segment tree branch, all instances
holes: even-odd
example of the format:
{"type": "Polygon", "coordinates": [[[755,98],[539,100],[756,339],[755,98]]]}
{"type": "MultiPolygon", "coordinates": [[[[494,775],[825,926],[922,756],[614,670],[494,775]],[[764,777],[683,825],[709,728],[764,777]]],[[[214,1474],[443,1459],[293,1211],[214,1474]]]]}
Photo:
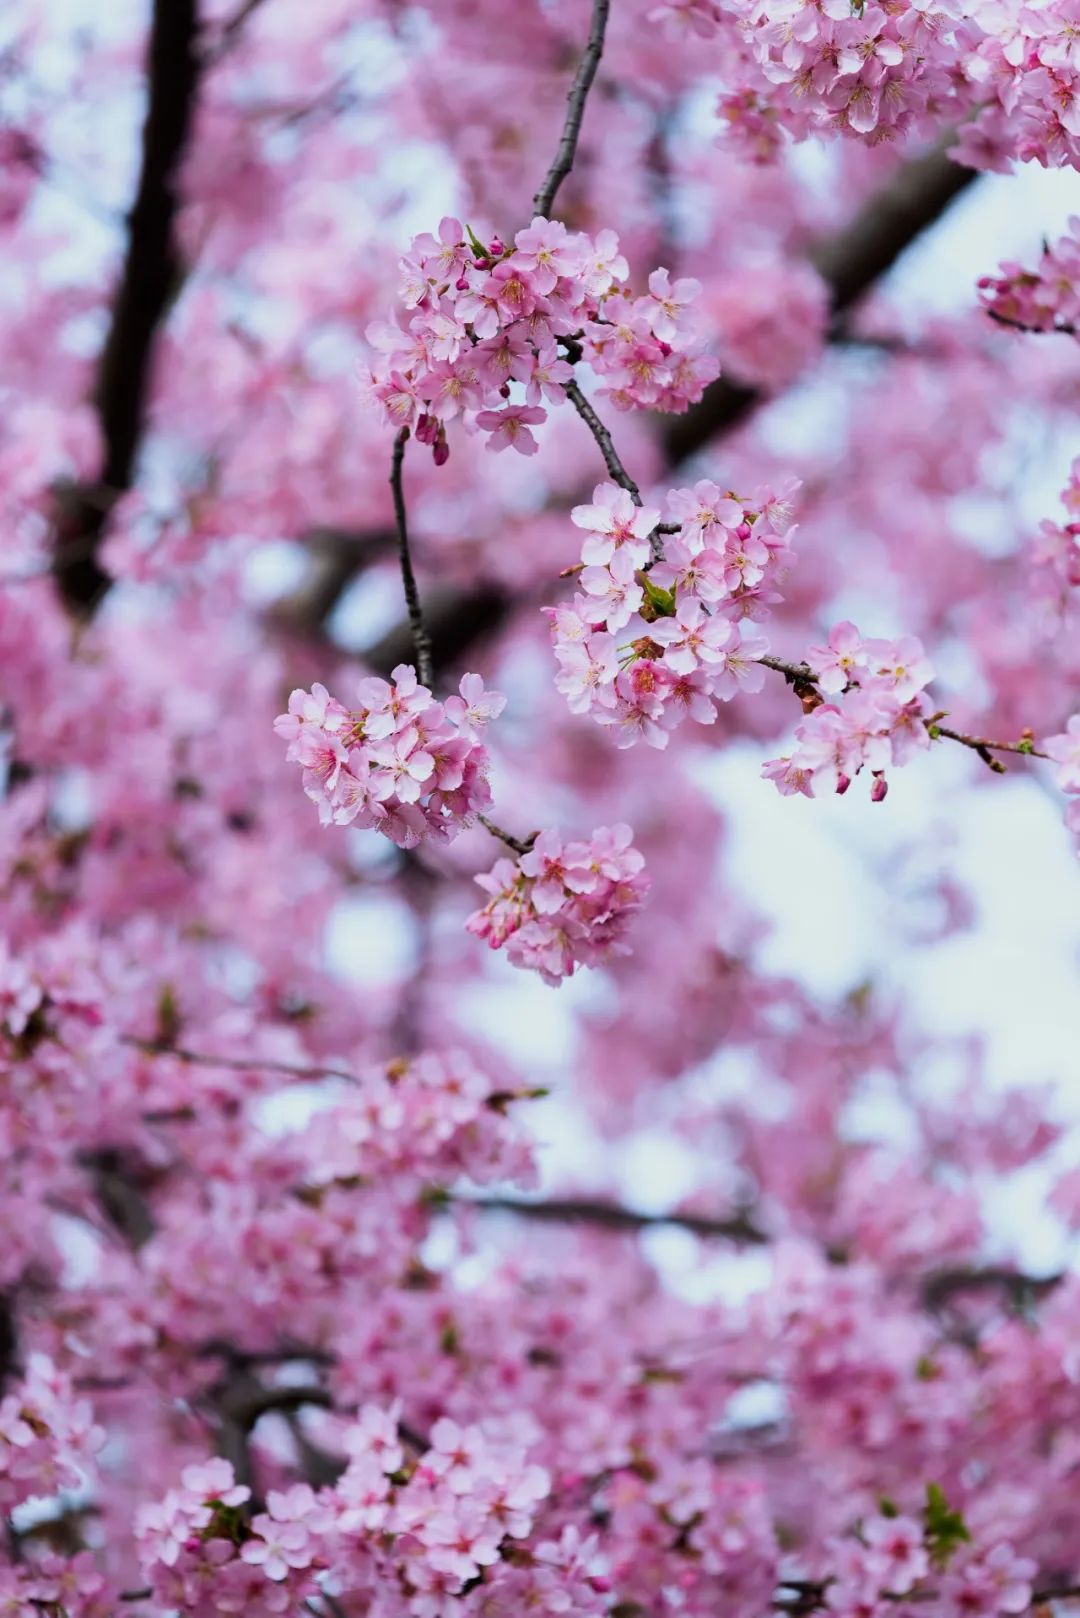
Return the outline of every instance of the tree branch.
{"type": "Polygon", "coordinates": [[[534,1201],[507,1195],[453,1198],[458,1204],[486,1212],[507,1212],[535,1222],[561,1224],[584,1224],[597,1229],[622,1232],[635,1232],[655,1227],[674,1226],[702,1237],[764,1246],[770,1237],[745,1214],[737,1214],[723,1219],[675,1211],[661,1214],[644,1213],[614,1203],[592,1198],[550,1198],[534,1201]]]}
{"type": "Polygon", "coordinates": [[[194,1050],[163,1041],[144,1039],[134,1036],[121,1036],[121,1042],[137,1049],[148,1055],[169,1056],[185,1064],[216,1067],[234,1071],[249,1072],[261,1070],[304,1079],[338,1078],[357,1085],[361,1082],[354,1073],[330,1065],[290,1063],[256,1056],[244,1057],[217,1054],[194,1050]]]}
{"type": "MultiPolygon", "coordinates": [[[[839,233],[819,244],[811,256],[829,286],[834,317],[844,313],[978,177],[950,160],[941,146],[904,166],[839,233]]],[[[735,429],[766,395],[722,377],[707,388],[701,401],[680,416],[665,418],[661,436],[668,470],[673,473],[715,438],[735,429]]],[[[435,667],[455,662],[478,641],[501,629],[516,603],[496,586],[484,585],[466,595],[445,590],[435,612],[428,608],[435,667]]],[[[363,655],[374,667],[384,670],[408,657],[409,627],[403,622],[363,655]]],[[[616,453],[614,465],[622,469],[623,482],[604,455],[609,474],[625,488],[633,484],[616,453]]]]}
{"type": "Polygon", "coordinates": [[[559,188],[572,169],[586,101],[601,59],[611,0],[594,0],[588,41],[567,97],[568,106],[561,138],[552,164],[533,200],[533,214],[549,218],[559,188]]]}
{"type": "MultiPolygon", "coordinates": [[[[1030,757],[1045,759],[1050,755],[1034,747],[1033,732],[1025,731],[1017,743],[973,736],[942,725],[938,722],[945,715],[941,712],[927,720],[927,730],[932,740],[947,739],[972,749],[994,773],[1005,773],[1006,767],[992,755],[1000,751],[1030,757]]],[[[808,663],[795,664],[769,656],[764,656],[757,660],[764,666],[782,674],[800,700],[805,702],[808,698],[818,702],[826,700],[817,683],[817,678],[808,663]]]]}
{"type": "Polygon", "coordinates": [[[177,175],[190,132],[201,65],[197,51],[198,17],[197,0],[154,0],[148,55],[148,107],[143,133],[142,165],[136,196],[128,218],[128,247],[93,395],[105,449],[97,486],[79,486],[62,493],[54,540],[54,573],[64,603],[75,613],[91,614],[112,582],[98,560],[108,517],[118,499],[131,487],[150,383],[154,338],[178,283],[181,268],[173,233],[178,204],[177,175]]]}
{"type": "MultiPolygon", "coordinates": [[[[888,271],[911,245],[977,178],[976,172],[962,167],[947,157],[944,141],[926,154],[903,166],[883,189],[875,194],[848,225],[836,235],[821,242],[809,255],[828,286],[833,318],[845,312],[888,271]]],[[[734,429],[766,396],[757,390],[721,377],[707,388],[701,400],[679,416],[671,418],[663,433],[668,462],[677,465],[705,447],[718,434],[734,429]]]]}
{"type": "Polygon", "coordinates": [[[434,677],[430,639],[425,624],[419,592],[412,565],[407,526],[407,515],[403,487],[403,464],[405,449],[410,435],[408,427],[404,427],[396,434],[392,455],[390,482],[392,491],[397,531],[399,562],[419,682],[431,689],[434,677]]]}
{"type": "Polygon", "coordinates": [[[582,392],[575,380],[564,385],[565,395],[585,423],[600,449],[605,466],[613,481],[629,493],[636,506],[641,506],[642,502],[639,487],[626,470],[617,452],[611,435],[590,402],[582,392]]]}

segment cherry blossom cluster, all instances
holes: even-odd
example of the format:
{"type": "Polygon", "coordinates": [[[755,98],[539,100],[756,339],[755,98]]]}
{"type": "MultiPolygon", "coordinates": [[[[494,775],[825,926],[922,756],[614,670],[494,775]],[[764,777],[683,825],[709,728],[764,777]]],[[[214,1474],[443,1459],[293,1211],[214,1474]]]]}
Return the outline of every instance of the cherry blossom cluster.
{"type": "Polygon", "coordinates": [[[786,135],[799,140],[822,131],[856,137],[875,144],[915,132],[930,138],[959,123],[955,157],[975,168],[1007,169],[1013,161],[1035,160],[1046,166],[1076,165],[1080,156],[1080,75],[1075,58],[1072,11],[1066,3],[1010,7],[1004,11],[965,12],[950,3],[849,4],[849,0],[828,0],[811,7],[798,0],[741,0],[725,11],[710,0],[666,0],[646,13],[650,21],[675,38],[719,36],[727,83],[718,107],[728,135],[753,159],[774,159],[786,135]]]}
{"type": "Polygon", "coordinates": [[[649,276],[647,292],[635,298],[622,288],[630,272],[614,231],[602,230],[594,237],[568,231],[562,223],[538,217],[507,246],[497,239],[483,246],[457,219],[443,218],[437,235],[418,235],[401,264],[400,294],[403,307],[396,324],[373,323],[366,334],[381,356],[369,376],[372,391],[392,425],[411,428],[442,463],[448,454],[446,424],[461,414],[467,427],[485,433],[488,448],[532,455],[538,446],[532,430],[548,416],[544,404],[560,403],[581,356],[602,379],[604,392],[620,409],[683,410],[718,373],[718,364],[706,355],[689,307],[700,293],[700,283],[689,278],[674,281],[662,267],[649,276]]]}
{"type": "Polygon", "coordinates": [[[400,847],[411,848],[429,836],[447,842],[460,833],[491,800],[487,777],[488,753],[481,739],[488,722],[502,711],[506,698],[485,688],[479,675],[467,674],[461,680],[458,694],[438,703],[409,665],[398,665],[389,682],[377,677],[364,677],[357,686],[357,705],[350,709],[337,702],[321,684],[291,693],[288,712],[275,719],[275,730],[288,744],[288,758],[302,766],[304,791],[318,807],[321,822],[377,829],[400,847]]]}
{"type": "Polygon", "coordinates": [[[1069,0],[1049,0],[1045,5],[1009,7],[1003,14],[992,10],[970,19],[962,13],[956,34],[973,118],[962,126],[953,156],[977,168],[1007,170],[1013,162],[1036,161],[1045,167],[1080,166],[1080,71],[1075,42],[1075,19],[1069,0]]]}
{"type": "Polygon", "coordinates": [[[0,1565],[0,1611],[8,1618],[54,1618],[114,1618],[118,1610],[117,1594],[98,1567],[93,1552],[82,1551],[70,1557],[54,1553],[37,1558],[32,1565],[0,1565]]]}
{"type": "Polygon", "coordinates": [[[749,626],[780,599],[775,587],[790,559],[792,486],[743,499],[705,479],[690,488],[670,490],[667,499],[670,522],[660,526],[660,510],[636,504],[628,492],[609,482],[596,487],[592,504],[573,508],[572,521],[585,531],[578,581],[582,589],[570,603],[547,609],[558,671],[556,683],[574,713],[589,713],[599,723],[612,728],[617,746],[628,747],[642,739],[657,749],[667,746],[670,732],[688,717],[708,725],[716,719],[716,702],[761,689],[765,674],[757,661],[768,649],[766,640],[749,626]]]}
{"type": "Polygon", "coordinates": [[[1080,714],[1074,714],[1069,718],[1065,731],[1052,736],[1043,741],[1042,749],[1057,766],[1057,783],[1069,798],[1065,813],[1065,823],[1068,829],[1080,838],[1080,714]]]}
{"type": "Polygon", "coordinates": [[[528,1460],[528,1447],[520,1437],[521,1422],[484,1422],[462,1425],[444,1416],[433,1425],[428,1446],[416,1459],[408,1459],[398,1435],[399,1402],[388,1411],[367,1405],[345,1439],[349,1464],[334,1492],[340,1548],[334,1564],[349,1589],[396,1585],[403,1590],[407,1610],[422,1618],[453,1610],[455,1599],[481,1580],[495,1601],[507,1574],[513,1589],[515,1562],[532,1563],[533,1555],[522,1546],[532,1531],[537,1510],[550,1491],[549,1473],[528,1460]]]}
{"type": "MultiPolygon", "coordinates": [[[[549,1474],[528,1460],[527,1446],[508,1423],[461,1425],[445,1417],[434,1423],[428,1448],[409,1458],[399,1434],[400,1400],[389,1409],[368,1404],[344,1435],[347,1463],[336,1485],[317,1491],[303,1482],[268,1493],[265,1510],[251,1511],[251,1489],[237,1483],[231,1463],[219,1458],[185,1467],[178,1486],[137,1512],[135,1534],[143,1576],[159,1605],[199,1618],[221,1613],[269,1615],[295,1612],[321,1577],[351,1593],[395,1586],[403,1592],[407,1611],[430,1618],[479,1579],[498,1587],[500,1572],[512,1574],[515,1561],[533,1564],[534,1552],[516,1549],[532,1532],[536,1510],[549,1493],[549,1474]]],[[[540,1545],[534,1555],[542,1564],[546,1547],[540,1545]]]]}
{"type": "Polygon", "coordinates": [[[250,1488],[237,1483],[231,1463],[221,1457],[184,1467],[179,1484],[160,1501],[140,1505],[135,1517],[135,1539],[143,1576],[155,1600],[163,1609],[176,1609],[192,1618],[210,1618],[219,1613],[254,1614],[259,1618],[295,1611],[303,1598],[314,1589],[315,1532],[327,1530],[332,1520],[308,1485],[296,1484],[286,1491],[269,1493],[266,1510],[249,1519],[250,1488]]]}
{"type": "Polygon", "coordinates": [[[983,306],[998,322],[1035,332],[1063,331],[1076,335],[1080,330],[1080,217],[1069,220],[1069,232],[1051,245],[1046,245],[1036,268],[1029,270],[1014,262],[1003,263],[998,275],[980,278],[978,286],[983,306]]]}
{"type": "Polygon", "coordinates": [[[6,1511],[34,1497],[51,1497],[84,1484],[105,1435],[95,1424],[90,1403],[78,1397],[68,1376],[43,1354],[32,1355],[24,1377],[0,1401],[0,1507],[6,1511]]]}
{"type": "Polygon", "coordinates": [[[1050,636],[1067,629],[1073,624],[1080,598],[1080,458],[1072,464],[1068,483],[1061,497],[1070,520],[1060,523],[1044,518],[1028,548],[1032,593],[1041,621],[1050,636]]]}
{"type": "MultiPolygon", "coordinates": [[[[919,125],[953,100],[952,69],[959,54],[952,8],[944,4],[851,5],[849,0],[825,0],[811,7],[798,0],[742,0],[736,11],[743,42],[757,68],[752,104],[767,105],[769,123],[801,139],[818,129],[863,138],[894,138],[919,125]]],[[[747,120],[743,86],[738,85],[721,99],[720,111],[735,138],[758,137],[754,119],[747,120]]]]}
{"type": "Polygon", "coordinates": [[[828,1611],[846,1618],[862,1618],[891,1610],[898,1599],[933,1600],[936,1610],[948,1613],[970,1613],[995,1618],[1024,1612],[1031,1604],[1036,1562],[1019,1554],[1007,1540],[976,1547],[961,1514],[951,1511],[941,1490],[931,1487],[922,1520],[900,1514],[894,1507],[861,1520],[857,1534],[835,1542],[825,1598],[828,1611]]]}
{"type": "Polygon", "coordinates": [[[490,872],[475,877],[490,899],[467,919],[466,928],[494,949],[507,945],[507,956],[514,966],[537,971],[546,983],[555,986],[580,965],[596,965],[611,956],[629,952],[624,939],[627,923],[641,904],[650,886],[641,853],[632,845],[632,830],[623,824],[595,829],[589,841],[564,843],[554,831],[543,831],[526,854],[499,860],[490,872]]]}
{"type": "Polygon", "coordinates": [[[765,777],[773,780],[782,794],[845,793],[856,775],[866,767],[873,777],[871,798],[878,803],[887,793],[886,769],[890,765],[902,766],[931,742],[930,709],[923,692],[934,674],[920,641],[911,635],[895,641],[863,638],[852,623],[845,621],[833,627],[825,645],[811,647],[806,658],[818,691],[803,699],[809,711],[795,732],[797,746],[788,755],[768,761],[763,767],[765,777]]]}
{"type": "Polygon", "coordinates": [[[314,1119],[304,1142],[309,1161],[308,1183],[317,1186],[380,1177],[418,1177],[425,1183],[453,1181],[464,1175],[476,1183],[499,1180],[530,1184],[535,1178],[531,1140],[511,1123],[507,1112],[510,1102],[536,1095],[536,1091],[498,1087],[464,1051],[448,1051],[398,1059],[365,1072],[360,1083],[314,1119]]]}

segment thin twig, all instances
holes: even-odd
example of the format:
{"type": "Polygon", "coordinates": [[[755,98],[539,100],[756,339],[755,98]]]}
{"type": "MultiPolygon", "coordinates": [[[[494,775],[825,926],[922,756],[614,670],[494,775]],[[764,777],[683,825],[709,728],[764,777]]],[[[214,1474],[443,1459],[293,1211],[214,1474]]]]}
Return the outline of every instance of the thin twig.
{"type": "Polygon", "coordinates": [[[764,666],[782,674],[791,684],[798,684],[816,685],[816,677],[812,669],[806,663],[794,664],[769,656],[764,656],[757,660],[764,666]]]}
{"type": "Polygon", "coordinates": [[[246,1072],[261,1070],[310,1079],[337,1078],[357,1085],[362,1081],[355,1074],[332,1066],[295,1064],[261,1057],[241,1057],[203,1052],[161,1041],[144,1039],[134,1036],[121,1036],[121,1042],[137,1049],[148,1055],[170,1056],[183,1063],[246,1072]]]}
{"type": "Polygon", "coordinates": [[[614,1203],[592,1198],[551,1198],[535,1201],[509,1196],[454,1197],[459,1204],[485,1212],[509,1212],[529,1220],[546,1223],[586,1224],[599,1229],[633,1232],[655,1227],[674,1226],[703,1237],[762,1245],[769,1241],[768,1234],[743,1214],[718,1218],[676,1211],[658,1214],[641,1212],[614,1203]]]}
{"type": "Polygon", "coordinates": [[[533,833],[528,839],[520,839],[507,832],[483,814],[479,814],[477,818],[487,831],[516,853],[522,855],[529,853],[534,845],[538,833],[533,833]]]}
{"type": "MultiPolygon", "coordinates": [[[[640,508],[643,504],[639,487],[627,471],[618,454],[611,435],[590,402],[582,392],[577,381],[564,384],[564,393],[583,420],[600,448],[607,470],[615,482],[629,493],[634,504],[640,508]]],[[[676,523],[660,523],[653,528],[648,537],[651,555],[646,571],[663,559],[664,551],[661,535],[679,533],[681,525],[676,523]]]]}
{"type": "Polygon", "coordinates": [[[999,772],[1005,768],[996,761],[987,757],[988,752],[1001,751],[1045,759],[1049,757],[1047,753],[1038,749],[1027,739],[1014,743],[971,736],[933,722],[932,727],[932,734],[955,741],[976,751],[992,769],[996,766],[999,772]]]}
{"type": "Polygon", "coordinates": [[[559,188],[572,169],[586,101],[601,59],[611,0],[594,0],[589,38],[567,97],[567,111],[562,133],[553,162],[533,201],[534,216],[549,217],[559,188]]]}
{"type": "Polygon", "coordinates": [[[390,481],[392,491],[397,531],[399,562],[420,683],[430,688],[433,683],[433,670],[430,638],[425,625],[418,587],[412,565],[408,535],[406,507],[402,479],[405,448],[410,435],[407,427],[401,429],[394,440],[390,481]]]}
{"type": "Polygon", "coordinates": [[[1007,316],[991,308],[984,306],[984,312],[998,324],[1023,333],[1035,335],[1066,335],[1075,336],[1080,335],[1075,324],[1064,322],[1048,327],[1035,326],[1007,316]]]}
{"type": "Polygon", "coordinates": [[[249,19],[265,0],[243,0],[236,12],[223,23],[214,42],[204,53],[204,60],[207,65],[215,65],[227,52],[240,34],[249,19]]]}
{"type": "Polygon", "coordinates": [[[616,450],[610,433],[603,423],[590,402],[582,392],[576,380],[564,385],[565,394],[589,429],[600,450],[609,474],[616,483],[628,492],[636,505],[641,506],[643,502],[638,486],[626,470],[616,450]]]}

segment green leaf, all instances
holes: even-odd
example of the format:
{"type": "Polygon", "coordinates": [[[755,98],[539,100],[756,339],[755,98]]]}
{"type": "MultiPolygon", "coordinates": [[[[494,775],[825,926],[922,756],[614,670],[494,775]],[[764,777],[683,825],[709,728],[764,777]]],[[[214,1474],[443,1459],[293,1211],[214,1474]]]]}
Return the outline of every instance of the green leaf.
{"type": "Polygon", "coordinates": [[[665,616],[675,616],[675,602],[674,593],[654,584],[646,573],[642,573],[640,577],[646,596],[658,615],[665,616]]]}
{"type": "Polygon", "coordinates": [[[167,1047],[175,1045],[180,1032],[180,1014],[172,985],[167,983],[160,989],[157,1006],[157,1026],[156,1037],[157,1043],[167,1047]]]}
{"type": "Polygon", "coordinates": [[[955,1551],[964,1543],[970,1542],[971,1535],[961,1513],[951,1509],[941,1486],[930,1482],[927,1486],[927,1496],[923,1514],[925,1543],[932,1560],[937,1568],[944,1568],[955,1551]]]}

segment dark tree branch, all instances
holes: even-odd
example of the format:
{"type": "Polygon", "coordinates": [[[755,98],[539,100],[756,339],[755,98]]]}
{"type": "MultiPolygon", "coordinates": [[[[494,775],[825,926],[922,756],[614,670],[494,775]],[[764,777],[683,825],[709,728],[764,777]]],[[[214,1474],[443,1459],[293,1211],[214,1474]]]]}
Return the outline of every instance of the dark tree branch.
{"type": "MultiPolygon", "coordinates": [[[[434,665],[440,671],[452,665],[468,650],[502,628],[516,604],[509,593],[495,585],[483,585],[467,595],[445,590],[429,593],[425,614],[434,665]]],[[[409,661],[413,647],[410,624],[404,619],[363,655],[365,662],[381,673],[387,673],[399,663],[409,661]]]]}
{"type": "Polygon", "coordinates": [[[588,428],[599,448],[606,468],[613,481],[629,493],[636,506],[641,506],[642,502],[639,487],[626,470],[617,452],[611,435],[590,402],[582,392],[577,381],[565,384],[564,393],[588,428]]]}
{"type": "Polygon", "coordinates": [[[534,833],[527,839],[520,839],[504,830],[483,814],[478,814],[477,818],[481,825],[493,836],[502,842],[514,852],[520,856],[530,852],[536,840],[538,833],[534,833]]]}
{"type": "Polygon", "coordinates": [[[394,440],[390,478],[396,522],[399,562],[418,677],[421,684],[430,688],[434,678],[431,643],[425,623],[419,592],[412,564],[408,535],[406,506],[403,488],[403,463],[405,450],[410,434],[406,426],[400,430],[394,440]]]}
{"type": "Polygon", "coordinates": [[[508,1212],[531,1221],[559,1224],[584,1224],[593,1228],[619,1232],[635,1232],[654,1227],[675,1226],[699,1236],[762,1246],[769,1241],[769,1236],[744,1213],[725,1218],[717,1218],[676,1211],[662,1214],[643,1213],[614,1203],[592,1198],[548,1198],[536,1201],[510,1196],[457,1197],[459,1204],[485,1212],[508,1212]]]}
{"type": "Polygon", "coordinates": [[[352,581],[373,563],[393,553],[397,540],[396,532],[375,530],[364,533],[326,527],[313,530],[304,540],[311,559],[307,577],[294,593],[276,602],[268,614],[274,624],[284,630],[305,631],[313,623],[324,622],[329,618],[352,581]]]}
{"type": "MultiPolygon", "coordinates": [[[[962,167],[947,157],[943,143],[904,166],[880,192],[876,193],[843,230],[817,245],[810,258],[829,287],[833,317],[843,314],[895,264],[905,251],[977,178],[976,172],[962,167]]],[[[766,396],[754,389],[721,377],[707,388],[701,400],[680,416],[671,418],[663,434],[669,463],[676,466],[705,447],[714,437],[739,425],[766,396]]]]}
{"type": "Polygon", "coordinates": [[[601,59],[611,0],[594,0],[589,38],[567,97],[567,111],[562,134],[553,162],[533,201],[533,214],[549,218],[559,188],[572,169],[586,101],[601,59]]]}
{"type": "Polygon", "coordinates": [[[98,485],[69,489],[61,499],[54,544],[54,570],[61,596],[71,611],[89,615],[112,584],[98,558],[110,511],[132,484],[150,384],[155,336],[180,279],[181,267],[173,233],[178,205],[177,177],[191,127],[199,75],[197,0],[155,0],[148,51],[148,107],[143,133],[142,165],[136,196],[130,212],[127,251],[93,395],[105,448],[98,485]]]}
{"type": "Polygon", "coordinates": [[[1055,1290],[1063,1281],[1064,1273],[1052,1273],[1042,1276],[1035,1276],[1003,1266],[991,1265],[977,1268],[963,1267],[937,1271],[926,1277],[922,1284],[923,1299],[929,1309],[939,1309],[968,1294],[998,1292],[1004,1294],[1016,1308],[1024,1309],[1055,1290]]]}

